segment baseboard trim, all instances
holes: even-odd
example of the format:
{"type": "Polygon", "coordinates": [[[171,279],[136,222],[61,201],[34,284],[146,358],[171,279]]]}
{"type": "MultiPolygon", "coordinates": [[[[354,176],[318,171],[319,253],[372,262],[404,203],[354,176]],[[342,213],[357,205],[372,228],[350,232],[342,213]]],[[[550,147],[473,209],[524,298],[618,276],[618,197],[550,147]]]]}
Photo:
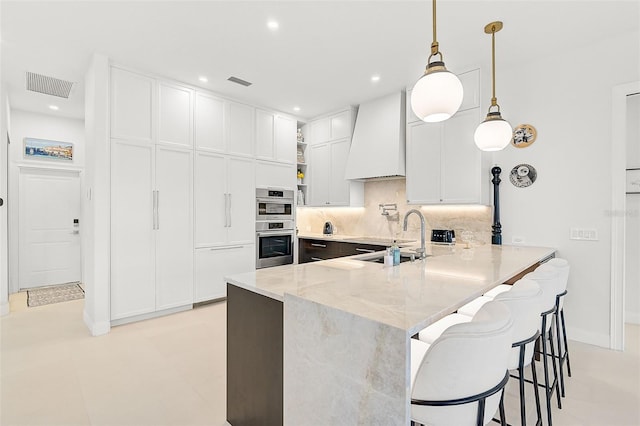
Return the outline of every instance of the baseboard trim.
{"type": "Polygon", "coordinates": [[[194,305],[190,304],[188,305],[180,306],[159,311],[152,312],[119,319],[111,320],[110,325],[112,326],[116,326],[155,318],[192,309],[194,305]]]}
{"type": "Polygon", "coordinates": [[[611,349],[610,343],[610,336],[606,334],[593,333],[593,332],[577,328],[567,327],[567,337],[571,340],[602,347],[604,348],[611,349]]]}
{"type": "Polygon", "coordinates": [[[640,313],[636,312],[627,312],[629,311],[625,312],[625,323],[637,324],[640,325],[640,313]]]}
{"type": "Polygon", "coordinates": [[[83,313],[83,319],[85,324],[89,330],[92,336],[99,336],[107,334],[110,332],[111,325],[108,321],[94,322],[86,310],[83,313]]]}

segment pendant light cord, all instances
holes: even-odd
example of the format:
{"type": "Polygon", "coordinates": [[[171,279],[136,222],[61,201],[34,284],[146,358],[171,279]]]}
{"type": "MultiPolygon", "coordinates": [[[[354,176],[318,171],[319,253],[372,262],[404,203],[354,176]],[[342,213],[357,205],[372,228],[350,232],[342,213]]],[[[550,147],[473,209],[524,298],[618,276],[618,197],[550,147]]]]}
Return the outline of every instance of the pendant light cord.
{"type": "Polygon", "coordinates": [[[432,23],[433,37],[433,41],[431,45],[431,56],[438,54],[440,55],[442,61],[442,55],[439,51],[439,45],[437,41],[436,20],[436,0],[432,0],[432,23]]]}
{"type": "Polygon", "coordinates": [[[495,26],[493,26],[492,29],[492,93],[491,106],[497,106],[499,112],[499,107],[497,103],[496,93],[495,88],[496,84],[495,73],[495,26]]]}

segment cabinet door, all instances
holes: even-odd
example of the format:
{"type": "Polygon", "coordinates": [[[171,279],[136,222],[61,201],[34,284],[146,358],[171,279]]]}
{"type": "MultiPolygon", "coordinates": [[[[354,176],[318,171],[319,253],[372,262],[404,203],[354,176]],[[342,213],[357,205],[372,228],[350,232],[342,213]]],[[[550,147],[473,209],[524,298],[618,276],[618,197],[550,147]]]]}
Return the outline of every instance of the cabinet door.
{"type": "Polygon", "coordinates": [[[255,271],[255,245],[246,245],[227,248],[223,247],[196,249],[195,258],[195,290],[194,301],[199,302],[226,297],[226,284],[224,276],[240,273],[255,271]]]}
{"type": "Polygon", "coordinates": [[[223,130],[224,104],[222,100],[197,92],[195,106],[195,144],[197,149],[223,152],[225,148],[224,143],[224,135],[223,130]]]}
{"type": "Polygon", "coordinates": [[[156,175],[157,205],[156,232],[156,310],[186,305],[193,303],[193,248],[192,205],[192,163],[193,153],[188,150],[158,146],[156,150],[156,175]]]}
{"type": "Polygon", "coordinates": [[[155,80],[141,75],[117,68],[111,68],[111,137],[115,138],[151,142],[153,138],[153,125],[152,121],[155,87],[155,80]]]}
{"type": "Polygon", "coordinates": [[[274,114],[257,109],[256,112],[256,155],[258,158],[269,159],[273,159],[275,155],[274,152],[274,114]]]}
{"type": "Polygon", "coordinates": [[[331,136],[331,140],[334,140],[346,138],[350,138],[352,133],[351,120],[351,111],[345,111],[330,117],[331,136]]]}
{"type": "Polygon", "coordinates": [[[329,201],[330,159],[330,146],[328,144],[310,146],[308,149],[311,155],[311,159],[309,167],[310,171],[310,196],[309,205],[316,206],[323,206],[327,205],[329,201]]]}
{"type": "Polygon", "coordinates": [[[312,137],[309,143],[313,145],[326,142],[331,139],[331,123],[329,118],[325,118],[323,119],[317,120],[312,123],[312,137]]]}
{"type": "Polygon", "coordinates": [[[408,202],[418,204],[437,204],[441,202],[441,182],[440,178],[441,172],[441,152],[442,124],[436,123],[430,123],[416,122],[408,126],[407,133],[406,158],[406,193],[408,202]]]}
{"type": "Polygon", "coordinates": [[[228,212],[229,216],[228,239],[228,244],[244,244],[253,242],[255,239],[255,225],[256,211],[254,161],[249,159],[233,158],[228,158],[227,188],[228,196],[228,212]]]}
{"type": "Polygon", "coordinates": [[[297,124],[296,120],[286,117],[276,116],[275,121],[275,160],[290,163],[296,163],[297,151],[297,140],[296,136],[297,132],[297,124]]]}
{"type": "Polygon", "coordinates": [[[193,91],[183,87],[160,83],[159,88],[159,142],[178,145],[188,147],[192,147],[192,139],[193,91]]]}
{"type": "Polygon", "coordinates": [[[195,212],[195,248],[226,244],[227,239],[226,192],[226,160],[224,156],[218,155],[212,153],[196,152],[195,157],[195,180],[194,184],[195,212]]]}
{"type": "Polygon", "coordinates": [[[254,149],[254,108],[246,105],[228,101],[226,104],[225,124],[226,132],[226,148],[228,153],[232,154],[249,156],[253,155],[254,149]]]}
{"type": "Polygon", "coordinates": [[[294,165],[283,164],[279,163],[258,161],[256,164],[256,172],[255,179],[256,187],[265,187],[286,188],[291,189],[295,187],[296,174],[296,170],[294,165]]]}
{"type": "Polygon", "coordinates": [[[408,89],[406,92],[406,123],[408,124],[416,122],[420,122],[421,120],[415,115],[411,106],[411,99],[412,89],[408,89]]]}
{"type": "Polygon", "coordinates": [[[151,145],[112,140],[111,149],[111,274],[110,297],[111,319],[114,320],[155,311],[155,235],[153,219],[153,174],[154,150],[151,145]]]}
{"type": "Polygon", "coordinates": [[[350,181],[345,179],[346,168],[350,145],[350,139],[346,139],[338,142],[332,142],[330,145],[330,162],[329,185],[329,205],[349,205],[350,199],[350,181]]]}
{"type": "MultiPolygon", "coordinates": [[[[480,121],[479,108],[469,110],[456,113],[453,117],[446,121],[443,132],[442,155],[442,200],[446,203],[481,203],[481,152],[474,143],[474,132],[480,121]]],[[[488,174],[485,179],[491,179],[488,174]]]]}

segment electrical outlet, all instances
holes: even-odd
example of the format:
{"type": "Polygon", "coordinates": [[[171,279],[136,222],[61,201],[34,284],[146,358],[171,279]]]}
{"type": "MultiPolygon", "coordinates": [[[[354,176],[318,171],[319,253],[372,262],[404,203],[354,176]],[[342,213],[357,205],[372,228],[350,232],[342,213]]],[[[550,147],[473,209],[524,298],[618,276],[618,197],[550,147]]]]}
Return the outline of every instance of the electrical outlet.
{"type": "Polygon", "coordinates": [[[591,241],[598,241],[598,234],[597,229],[587,228],[570,228],[570,239],[574,240],[591,241]]]}
{"type": "Polygon", "coordinates": [[[525,238],[522,236],[512,236],[512,244],[517,245],[521,245],[525,244],[525,238]]]}

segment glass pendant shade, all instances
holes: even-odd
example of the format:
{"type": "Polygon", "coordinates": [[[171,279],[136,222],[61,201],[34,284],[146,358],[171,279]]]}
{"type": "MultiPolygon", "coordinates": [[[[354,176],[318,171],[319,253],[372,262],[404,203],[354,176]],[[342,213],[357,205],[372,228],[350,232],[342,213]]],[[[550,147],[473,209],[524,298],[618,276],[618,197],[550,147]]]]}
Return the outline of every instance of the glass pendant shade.
{"type": "MultiPolygon", "coordinates": [[[[444,68],[444,64],[440,62],[437,66],[440,70],[434,71],[428,70],[417,82],[413,88],[411,95],[411,106],[414,113],[417,117],[426,122],[438,122],[443,121],[449,118],[457,112],[461,105],[463,97],[463,87],[458,77],[444,68]]],[[[430,66],[437,64],[433,63],[430,66]]]]}
{"type": "Polygon", "coordinates": [[[490,112],[487,117],[476,129],[474,136],[474,140],[477,147],[483,151],[498,151],[504,149],[510,142],[512,138],[512,128],[510,124],[502,118],[499,112],[490,112]]]}

